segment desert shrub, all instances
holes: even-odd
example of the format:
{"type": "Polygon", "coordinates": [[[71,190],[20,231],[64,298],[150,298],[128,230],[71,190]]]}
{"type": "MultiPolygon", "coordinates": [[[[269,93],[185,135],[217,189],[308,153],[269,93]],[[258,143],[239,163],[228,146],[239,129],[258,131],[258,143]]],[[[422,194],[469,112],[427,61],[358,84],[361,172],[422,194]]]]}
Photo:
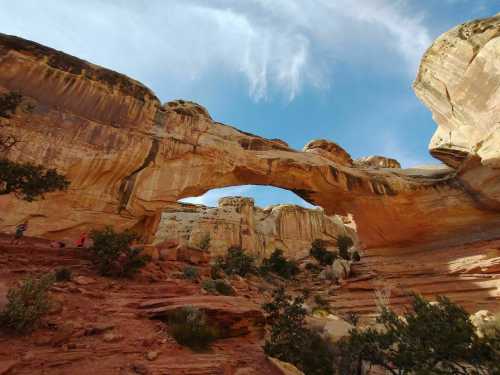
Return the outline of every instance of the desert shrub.
{"type": "Polygon", "coordinates": [[[255,272],[255,260],[253,256],[245,254],[244,250],[240,248],[236,247],[231,247],[225,257],[218,257],[216,261],[216,266],[219,267],[228,275],[236,274],[245,277],[247,274],[255,272]]]}
{"type": "Polygon", "coordinates": [[[305,268],[307,271],[312,272],[318,272],[322,269],[316,264],[311,262],[307,263],[306,262],[305,268]]]}
{"type": "Polygon", "coordinates": [[[260,272],[263,274],[270,272],[274,273],[286,279],[292,278],[299,273],[299,269],[296,262],[290,261],[286,259],[283,255],[283,251],[279,249],[276,249],[269,258],[264,259],[260,268],[260,272]]]}
{"type": "Polygon", "coordinates": [[[365,330],[354,328],[350,336],[340,341],[337,347],[338,362],[345,373],[352,373],[363,361],[385,368],[389,373],[401,375],[408,374],[452,374],[456,375],[481,374],[500,374],[500,335],[496,334],[495,337],[481,338],[477,335],[466,311],[460,306],[453,303],[445,297],[438,297],[438,304],[433,304],[419,296],[414,296],[411,310],[400,317],[391,310],[384,307],[377,321],[384,328],[378,329],[370,327],[365,330]]]}
{"type": "Polygon", "coordinates": [[[268,356],[269,355],[293,364],[307,375],[329,375],[333,374],[333,365],[332,348],[329,343],[325,340],[317,333],[306,327],[305,322],[306,311],[303,307],[303,297],[292,298],[284,293],[284,289],[281,288],[274,292],[273,301],[264,305],[263,308],[268,314],[268,321],[271,325],[271,334],[269,339],[265,341],[264,350],[268,356]]]}
{"type": "Polygon", "coordinates": [[[22,101],[22,95],[16,92],[11,92],[0,95],[0,117],[9,118],[14,114],[17,108],[22,101]]]}
{"type": "Polygon", "coordinates": [[[168,318],[168,328],[169,332],[179,344],[187,346],[193,349],[204,349],[208,347],[211,342],[217,339],[219,335],[218,330],[207,322],[207,318],[204,312],[196,308],[190,306],[186,306],[170,314],[168,318]]]}
{"type": "Polygon", "coordinates": [[[108,227],[100,231],[92,231],[91,238],[93,241],[93,245],[90,249],[93,259],[99,273],[104,276],[119,277],[131,277],[138,272],[140,268],[144,267],[150,259],[149,256],[142,254],[142,249],[132,248],[131,243],[137,238],[137,234],[131,231],[115,232],[113,228],[108,227]]]}
{"type": "Polygon", "coordinates": [[[316,305],[316,307],[322,310],[329,312],[330,308],[329,302],[322,296],[318,294],[314,296],[314,301],[316,305]]]}
{"type": "Polygon", "coordinates": [[[60,267],[62,268],[57,269],[54,274],[55,276],[55,281],[59,282],[66,281],[70,281],[72,278],[72,271],[69,269],[65,267],[60,267]]]}
{"type": "Polygon", "coordinates": [[[207,250],[209,248],[211,239],[210,240],[210,235],[206,234],[201,240],[199,246],[199,248],[203,250],[207,250]]]}
{"type": "Polygon", "coordinates": [[[354,245],[353,241],[350,236],[344,235],[339,235],[337,239],[337,246],[339,250],[339,256],[342,258],[346,260],[350,260],[351,256],[350,258],[349,249],[354,245]]]}
{"type": "Polygon", "coordinates": [[[49,192],[53,192],[59,190],[66,190],[69,185],[69,183],[64,176],[59,174],[55,169],[45,169],[44,167],[30,163],[18,163],[0,157],[0,195],[13,193],[19,198],[31,202],[49,192]]]}
{"type": "Polygon", "coordinates": [[[310,251],[310,255],[316,259],[322,266],[334,264],[333,263],[337,256],[335,253],[326,250],[324,241],[317,239],[312,242],[310,251]]]}
{"type": "Polygon", "coordinates": [[[358,251],[353,251],[355,252],[352,252],[351,256],[351,260],[355,262],[359,262],[361,259],[361,257],[358,251]]]}
{"type": "Polygon", "coordinates": [[[199,275],[199,271],[198,268],[191,266],[185,266],[183,270],[183,274],[186,279],[194,281],[198,279],[199,275]]]}
{"type": "Polygon", "coordinates": [[[202,284],[203,289],[212,294],[217,294],[229,296],[235,294],[235,292],[231,285],[224,280],[220,279],[205,279],[202,284]]]}
{"type": "Polygon", "coordinates": [[[7,303],[4,310],[0,314],[0,326],[7,330],[13,331],[17,333],[26,333],[36,328],[40,323],[43,316],[49,311],[50,303],[48,292],[54,281],[54,276],[50,273],[37,278],[29,277],[23,281],[19,287],[10,289],[7,295],[7,303]]]}
{"type": "Polygon", "coordinates": [[[219,279],[223,278],[223,274],[224,272],[221,265],[223,261],[221,260],[222,258],[221,257],[217,257],[215,260],[215,263],[211,265],[210,272],[210,277],[213,279],[219,279]]]}

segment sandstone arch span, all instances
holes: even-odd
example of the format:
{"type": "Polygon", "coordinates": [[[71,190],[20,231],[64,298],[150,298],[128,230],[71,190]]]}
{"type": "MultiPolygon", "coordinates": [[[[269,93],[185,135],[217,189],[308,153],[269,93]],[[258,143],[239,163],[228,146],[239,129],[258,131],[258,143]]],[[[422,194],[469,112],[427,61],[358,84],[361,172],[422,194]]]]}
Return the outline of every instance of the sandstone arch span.
{"type": "MultiPolygon", "coordinates": [[[[414,169],[384,168],[353,162],[348,153],[333,142],[322,140],[311,142],[301,151],[291,149],[283,141],[265,139],[213,121],[206,109],[194,103],[179,100],[162,105],[152,91],[132,79],[38,44],[11,36],[0,35],[0,92],[17,91],[23,95],[23,101],[11,119],[0,118],[2,132],[9,132],[24,141],[6,156],[14,160],[38,162],[66,173],[72,183],[68,193],[53,193],[37,203],[24,203],[11,196],[0,197],[0,230],[10,230],[21,220],[30,218],[30,234],[48,237],[70,235],[77,231],[111,223],[119,227],[141,226],[151,231],[158,213],[166,207],[174,207],[181,198],[202,194],[213,188],[246,184],[269,185],[291,190],[313,204],[323,207],[327,213],[354,214],[360,239],[365,247],[394,247],[431,242],[495,236],[500,234],[500,214],[494,203],[496,190],[485,196],[478,187],[462,177],[466,174],[460,167],[418,170],[414,169]]],[[[463,163],[474,166],[473,155],[463,163]]]]}

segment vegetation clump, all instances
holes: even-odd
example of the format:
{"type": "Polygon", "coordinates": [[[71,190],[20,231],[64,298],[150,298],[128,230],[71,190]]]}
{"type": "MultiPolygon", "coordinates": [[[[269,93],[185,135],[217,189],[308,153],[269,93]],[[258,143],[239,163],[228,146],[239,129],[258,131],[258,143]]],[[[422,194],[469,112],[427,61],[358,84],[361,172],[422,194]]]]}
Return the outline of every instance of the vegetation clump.
{"type": "Polygon", "coordinates": [[[339,235],[337,239],[337,246],[339,250],[339,256],[344,259],[347,260],[351,260],[351,257],[349,253],[349,249],[354,245],[352,238],[346,235],[339,235]]]}
{"type": "Polygon", "coordinates": [[[91,232],[91,238],[93,241],[93,245],[90,249],[93,257],[93,261],[96,266],[98,271],[102,276],[119,277],[131,277],[149,262],[150,258],[149,256],[142,254],[142,249],[130,246],[137,238],[137,234],[128,230],[123,232],[115,232],[113,228],[109,227],[99,231],[95,230],[91,232]]]}
{"type": "Polygon", "coordinates": [[[14,114],[17,108],[22,101],[22,95],[17,92],[11,92],[0,95],[0,117],[9,118],[14,114]]]}
{"type": "Polygon", "coordinates": [[[235,292],[231,285],[224,280],[222,279],[205,279],[202,284],[203,289],[212,294],[218,294],[228,296],[234,295],[236,293],[235,292]]]}
{"type": "Polygon", "coordinates": [[[9,290],[7,296],[7,303],[4,310],[0,314],[0,326],[5,329],[20,334],[29,332],[38,327],[44,315],[49,311],[50,303],[48,292],[54,281],[54,276],[50,273],[37,278],[29,277],[22,281],[20,286],[9,290]]]}
{"type": "Polygon", "coordinates": [[[495,335],[479,337],[465,310],[444,297],[438,297],[438,303],[431,303],[420,296],[414,295],[411,310],[400,317],[393,311],[387,308],[383,308],[377,322],[384,328],[378,329],[372,327],[362,330],[355,326],[350,335],[338,344],[339,363],[343,373],[350,374],[360,369],[363,362],[382,367],[391,374],[397,375],[414,374],[445,375],[500,374],[500,332],[496,331],[495,335]]]}
{"type": "Polygon", "coordinates": [[[66,190],[69,184],[65,177],[61,175],[54,169],[45,169],[44,167],[30,163],[17,163],[4,158],[0,158],[0,195],[13,193],[19,198],[29,202],[33,201],[47,193],[59,190],[66,190]]]}
{"type": "Polygon", "coordinates": [[[290,279],[299,273],[299,268],[296,263],[297,262],[287,260],[283,254],[283,250],[279,249],[276,249],[269,258],[264,259],[260,267],[260,272],[265,275],[270,272],[274,273],[286,279],[290,279]]]}
{"type": "Polygon", "coordinates": [[[72,271],[69,269],[65,267],[60,267],[62,268],[57,269],[54,274],[55,278],[55,281],[59,282],[70,281],[72,278],[72,271]]]}
{"type": "Polygon", "coordinates": [[[325,241],[317,239],[312,242],[310,251],[310,255],[316,259],[322,266],[331,265],[337,257],[336,253],[326,250],[325,241]]]}
{"type": "Polygon", "coordinates": [[[200,249],[204,250],[208,250],[209,246],[210,246],[210,242],[211,240],[210,235],[206,234],[201,240],[199,246],[200,249]]]}
{"type": "Polygon", "coordinates": [[[185,268],[184,266],[183,272],[184,278],[193,281],[197,280],[199,277],[199,272],[198,268],[191,266],[186,266],[185,268]]]}
{"type": "Polygon", "coordinates": [[[271,325],[271,331],[270,338],[265,342],[264,349],[266,354],[279,359],[293,364],[307,375],[328,375],[333,374],[333,347],[316,332],[306,327],[305,322],[306,311],[303,307],[304,299],[300,297],[293,298],[285,294],[284,288],[281,288],[274,292],[273,301],[264,305],[263,308],[268,314],[268,321],[271,325]]]}
{"type": "Polygon", "coordinates": [[[187,306],[171,313],[168,318],[168,326],[169,332],[179,344],[187,346],[193,349],[205,349],[215,340],[219,337],[218,329],[209,324],[205,313],[197,308],[191,306],[187,306]]]}
{"type": "Polygon", "coordinates": [[[224,271],[227,275],[231,275],[236,274],[243,277],[247,275],[256,271],[255,263],[255,259],[253,256],[245,254],[244,250],[238,247],[230,247],[225,257],[217,257],[215,265],[215,270],[220,269],[224,271]]]}

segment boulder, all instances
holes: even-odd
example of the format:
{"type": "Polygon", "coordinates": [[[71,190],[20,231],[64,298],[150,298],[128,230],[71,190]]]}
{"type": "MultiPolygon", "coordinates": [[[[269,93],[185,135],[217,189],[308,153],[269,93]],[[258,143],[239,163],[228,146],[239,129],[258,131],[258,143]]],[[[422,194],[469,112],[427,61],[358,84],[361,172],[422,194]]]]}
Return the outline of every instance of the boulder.
{"type": "Polygon", "coordinates": [[[336,258],[331,267],[332,272],[335,278],[340,281],[343,280],[348,279],[351,273],[351,266],[352,262],[344,259],[338,258],[336,258]]]}

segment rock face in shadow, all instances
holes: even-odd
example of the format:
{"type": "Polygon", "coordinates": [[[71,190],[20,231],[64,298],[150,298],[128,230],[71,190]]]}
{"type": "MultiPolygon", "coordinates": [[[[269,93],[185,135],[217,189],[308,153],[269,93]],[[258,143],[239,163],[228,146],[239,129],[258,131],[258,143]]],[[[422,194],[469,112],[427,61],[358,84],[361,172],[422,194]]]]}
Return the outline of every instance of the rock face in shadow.
{"type": "Polygon", "coordinates": [[[239,247],[259,257],[267,257],[276,249],[282,249],[289,258],[300,258],[308,255],[313,240],[320,239],[335,247],[337,235],[347,235],[356,240],[356,234],[353,228],[345,224],[341,217],[325,215],[322,209],[308,209],[294,205],[275,205],[263,209],[254,205],[253,199],[241,197],[226,197],[219,200],[218,208],[196,205],[186,205],[163,212],[154,240],[158,244],[174,240],[181,244],[196,247],[204,247],[202,242],[209,241],[210,254],[220,255],[225,254],[228,248],[234,246],[239,247]]]}
{"type": "MultiPolygon", "coordinates": [[[[490,238],[500,235],[500,212],[497,203],[499,185],[494,155],[497,136],[492,120],[474,130],[481,147],[473,155],[469,150],[459,165],[442,157],[453,168],[413,169],[359,167],[352,163],[350,155],[332,142],[322,140],[310,143],[303,153],[292,149],[282,141],[265,139],[213,121],[206,109],[195,103],[180,100],[162,104],[149,89],[127,77],[32,42],[10,36],[0,35],[0,95],[14,91],[22,94],[22,101],[9,118],[1,118],[0,134],[13,134],[22,141],[6,155],[10,160],[34,162],[56,168],[72,182],[68,192],[48,194],[45,199],[30,203],[20,201],[13,196],[0,196],[0,231],[12,231],[21,220],[29,221],[28,235],[60,238],[75,237],[80,231],[112,224],[118,228],[133,228],[150,237],[157,230],[162,212],[170,207],[178,207],[177,199],[200,195],[213,188],[247,184],[270,185],[290,190],[313,204],[323,207],[327,215],[351,213],[356,221],[359,237],[364,247],[408,247],[434,242],[458,242],[490,238]]],[[[481,46],[473,64],[482,62],[487,68],[456,71],[456,81],[468,75],[484,82],[496,82],[498,75],[493,59],[498,51],[498,18],[469,24],[466,43],[481,46]]],[[[498,103],[497,89],[471,84],[467,88],[468,95],[460,102],[461,86],[447,92],[453,99],[453,110],[464,124],[480,124],[488,111],[480,111],[481,104],[493,110],[498,103]]],[[[424,58],[415,90],[432,109],[439,123],[443,120],[436,114],[441,102],[434,86],[422,83],[429,73],[447,70],[446,58],[433,58],[446,52],[433,46],[424,58]]],[[[448,121],[458,128],[462,125],[450,114],[448,121]]]]}

